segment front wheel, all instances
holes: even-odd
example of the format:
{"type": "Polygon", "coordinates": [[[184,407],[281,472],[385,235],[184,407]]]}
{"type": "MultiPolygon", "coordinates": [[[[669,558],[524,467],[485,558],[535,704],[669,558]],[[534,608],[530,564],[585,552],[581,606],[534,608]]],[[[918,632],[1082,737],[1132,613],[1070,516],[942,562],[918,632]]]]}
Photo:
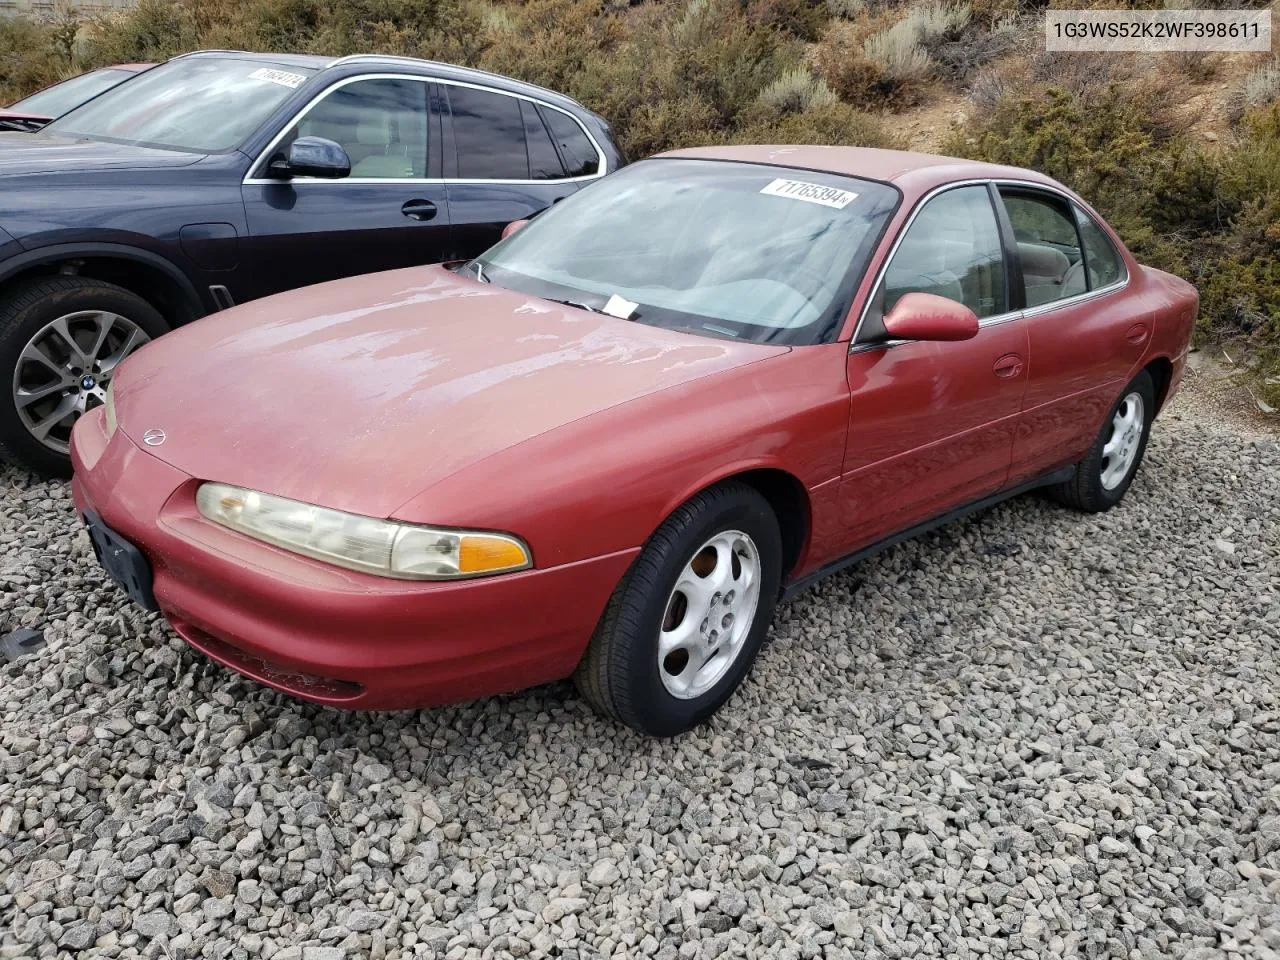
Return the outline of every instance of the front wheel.
{"type": "Polygon", "coordinates": [[[724,703],[743,680],[767,632],[778,596],[782,550],[778,521],[764,497],[743,483],[728,483],[698,494],[677,510],[654,533],[613,594],[574,678],[580,692],[598,711],[648,735],[672,736],[704,722],[724,703]]]}
{"type": "Polygon", "coordinates": [[[0,383],[8,389],[0,389],[0,454],[43,475],[70,476],[69,446],[71,430],[81,415],[104,401],[105,393],[119,364],[138,347],[168,330],[163,318],[148,302],[120,286],[88,278],[70,276],[42,279],[19,288],[0,299],[0,383]]]}
{"type": "Polygon", "coordinates": [[[1118,504],[1130,486],[1144,455],[1155,410],[1154,384],[1149,373],[1144,370],[1126,387],[1108,415],[1089,453],[1077,466],[1076,477],[1051,489],[1051,495],[1066,505],[1085,512],[1103,512],[1118,504]]]}

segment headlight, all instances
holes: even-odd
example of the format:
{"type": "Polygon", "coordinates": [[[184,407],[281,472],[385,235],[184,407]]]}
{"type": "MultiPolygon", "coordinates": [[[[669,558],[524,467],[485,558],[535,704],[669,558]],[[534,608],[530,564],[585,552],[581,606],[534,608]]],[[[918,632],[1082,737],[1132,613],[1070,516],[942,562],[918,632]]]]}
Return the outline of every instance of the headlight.
{"type": "Polygon", "coordinates": [[[109,440],[114,433],[117,427],[113,393],[114,380],[107,387],[103,404],[105,412],[106,430],[106,435],[109,440]]]}
{"type": "Polygon", "coordinates": [[[203,483],[196,495],[198,510],[206,518],[247,535],[332,564],[385,577],[416,580],[457,579],[521,570],[532,566],[530,551],[519,539],[505,534],[426,527],[364,517],[220,483],[203,483]]]}

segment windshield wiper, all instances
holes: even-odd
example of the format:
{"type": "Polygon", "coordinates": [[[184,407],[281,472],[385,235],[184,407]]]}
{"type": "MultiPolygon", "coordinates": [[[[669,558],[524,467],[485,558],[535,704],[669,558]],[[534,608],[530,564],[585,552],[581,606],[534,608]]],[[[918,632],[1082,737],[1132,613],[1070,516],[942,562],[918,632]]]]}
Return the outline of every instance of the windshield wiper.
{"type": "Polygon", "coordinates": [[[601,310],[588,304],[581,302],[568,299],[563,299],[548,297],[543,297],[548,301],[576,308],[595,313],[602,313],[601,310]]]}
{"type": "Polygon", "coordinates": [[[490,283],[491,281],[484,275],[482,263],[478,260],[473,260],[470,264],[474,266],[477,282],[490,283]]]}

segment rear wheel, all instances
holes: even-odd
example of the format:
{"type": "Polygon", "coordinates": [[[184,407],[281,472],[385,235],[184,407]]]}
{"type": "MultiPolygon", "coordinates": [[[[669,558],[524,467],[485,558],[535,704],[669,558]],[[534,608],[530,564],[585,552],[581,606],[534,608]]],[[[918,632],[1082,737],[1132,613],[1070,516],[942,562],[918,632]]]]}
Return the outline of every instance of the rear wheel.
{"type": "Polygon", "coordinates": [[[1107,417],[1090,453],[1077,465],[1076,477],[1049,490],[1059,502],[1085,512],[1104,512],[1119,503],[1127,491],[1143,458],[1155,409],[1154,382],[1145,369],[1125,389],[1107,417]]]}
{"type": "Polygon", "coordinates": [[[69,443],[71,430],[79,417],[100,404],[120,362],[137,348],[168,330],[164,319],[147,301],[114,284],[82,277],[54,277],[30,283],[0,298],[0,381],[7,389],[0,390],[0,454],[44,475],[59,476],[70,475],[69,443]]]}
{"type": "Polygon", "coordinates": [[[771,622],[778,593],[782,547],[777,520],[764,497],[743,483],[729,483],[698,494],[674,513],[650,539],[613,594],[574,678],[581,693],[599,711],[651,736],[672,736],[705,721],[728,699],[746,675],[771,622]]]}

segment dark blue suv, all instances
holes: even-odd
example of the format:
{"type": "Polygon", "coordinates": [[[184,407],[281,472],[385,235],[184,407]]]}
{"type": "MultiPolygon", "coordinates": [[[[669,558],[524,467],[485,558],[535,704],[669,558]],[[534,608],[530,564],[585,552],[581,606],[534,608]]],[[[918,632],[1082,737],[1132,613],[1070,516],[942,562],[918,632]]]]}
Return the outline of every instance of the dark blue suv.
{"type": "Polygon", "coordinates": [[[602,118],[562,95],[496,75],[408,58],[362,55],[340,58],[205,51],[177,58],[103,94],[35,133],[0,133],[0,452],[40,473],[66,473],[69,431],[79,414],[101,402],[115,366],[139,344],[207,313],[279,291],[349,275],[474,256],[496,241],[506,223],[533,215],[625,162],[602,118]]]}

